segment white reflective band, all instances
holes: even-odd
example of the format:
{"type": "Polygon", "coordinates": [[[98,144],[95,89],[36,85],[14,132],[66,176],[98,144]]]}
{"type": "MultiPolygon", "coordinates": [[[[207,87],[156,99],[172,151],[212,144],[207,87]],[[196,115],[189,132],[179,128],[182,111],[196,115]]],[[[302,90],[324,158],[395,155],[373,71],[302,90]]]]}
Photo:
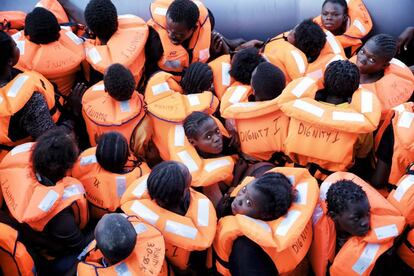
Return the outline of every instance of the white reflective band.
{"type": "Polygon", "coordinates": [[[9,89],[7,93],[7,96],[10,97],[15,98],[25,83],[29,78],[29,76],[27,75],[20,75],[13,83],[11,87],[9,89]]]}
{"type": "Polygon", "coordinates": [[[154,11],[154,15],[155,14],[163,16],[166,16],[167,10],[166,8],[158,7],[156,7],[154,11]]]}
{"type": "Polygon", "coordinates": [[[93,64],[96,64],[100,62],[101,60],[102,62],[102,58],[98,51],[94,46],[93,48],[92,48],[88,50],[87,51],[87,55],[91,60],[93,64]]]}
{"type": "Polygon", "coordinates": [[[333,111],[332,114],[332,120],[339,121],[359,122],[364,122],[365,118],[362,114],[358,113],[351,112],[347,112],[333,111]]]}
{"type": "Polygon", "coordinates": [[[373,93],[372,93],[368,91],[362,91],[361,94],[361,113],[369,113],[373,111],[373,93]]]}
{"type": "Polygon", "coordinates": [[[229,72],[231,68],[231,65],[229,63],[225,63],[223,61],[221,65],[222,67],[222,85],[225,86],[229,86],[231,81],[231,78],[229,72]]]}
{"type": "Polygon", "coordinates": [[[244,108],[251,107],[255,106],[259,104],[258,102],[240,102],[238,103],[233,104],[229,107],[240,107],[244,108]]]}
{"type": "Polygon", "coordinates": [[[119,198],[125,193],[126,189],[126,177],[124,176],[117,176],[116,178],[116,182],[117,194],[119,198]]]}
{"type": "Polygon", "coordinates": [[[147,231],[147,227],[146,225],[142,223],[139,223],[135,225],[134,228],[137,234],[138,235],[146,231],[147,231]]]}
{"type": "Polygon", "coordinates": [[[87,156],[81,157],[80,162],[80,166],[85,166],[90,164],[97,163],[97,160],[95,155],[89,155],[87,156]]]}
{"type": "Polygon", "coordinates": [[[209,173],[217,169],[227,166],[231,165],[231,162],[227,159],[220,159],[218,160],[212,161],[207,163],[204,167],[204,170],[209,173]]]}
{"type": "Polygon", "coordinates": [[[402,68],[407,68],[406,64],[405,64],[401,61],[395,58],[394,58],[389,62],[391,63],[402,68]]]}
{"type": "Polygon", "coordinates": [[[295,180],[295,176],[293,175],[289,175],[287,176],[286,176],[289,180],[292,185],[294,185],[296,181],[295,180]]]}
{"type": "Polygon", "coordinates": [[[366,30],[362,23],[357,19],[356,18],[353,22],[353,25],[358,28],[361,33],[361,34],[365,34],[366,32],[366,30]]]}
{"type": "Polygon", "coordinates": [[[180,67],[181,65],[181,61],[179,60],[168,60],[164,62],[164,66],[169,67],[167,68],[175,69],[180,67]]]}
{"type": "Polygon", "coordinates": [[[392,109],[400,113],[404,112],[405,110],[404,104],[401,104],[393,108],[392,109]]]}
{"type": "Polygon", "coordinates": [[[296,99],[293,105],[293,106],[306,112],[316,116],[318,117],[322,117],[325,111],[324,109],[314,105],[302,100],[296,99]]]}
{"type": "Polygon", "coordinates": [[[327,192],[332,184],[331,182],[327,182],[325,181],[321,184],[320,189],[320,199],[323,201],[327,200],[326,199],[327,192]]]}
{"type": "Polygon", "coordinates": [[[193,0],[193,1],[198,7],[202,6],[202,3],[201,2],[197,0],[193,0]]]}
{"type": "Polygon", "coordinates": [[[132,14],[122,14],[124,15],[120,15],[119,14],[118,19],[129,19],[136,18],[138,17],[132,14]]]}
{"type": "Polygon", "coordinates": [[[183,125],[177,125],[175,126],[174,135],[174,146],[179,147],[180,147],[184,146],[185,138],[185,134],[184,130],[183,125]]]}
{"type": "Polygon", "coordinates": [[[80,195],[85,193],[83,186],[80,184],[74,184],[64,188],[62,199],[63,198],[64,200],[69,198],[73,196],[80,195]]]}
{"type": "Polygon", "coordinates": [[[334,36],[331,32],[327,31],[326,30],[326,35],[327,41],[335,54],[337,54],[341,53],[341,49],[336,40],[334,36]]]}
{"type": "Polygon", "coordinates": [[[189,94],[191,95],[186,95],[186,99],[187,98],[189,103],[191,106],[195,106],[200,105],[200,101],[198,95],[194,94],[189,94]]]}
{"type": "Polygon", "coordinates": [[[123,262],[115,266],[115,271],[117,274],[117,276],[132,276],[132,273],[130,272],[126,263],[123,262]]]}
{"type": "Polygon", "coordinates": [[[247,91],[247,88],[243,86],[237,86],[233,92],[230,98],[229,97],[229,102],[233,103],[234,104],[240,102],[241,99],[247,91]]]}
{"type": "Polygon", "coordinates": [[[301,212],[297,210],[290,210],[279,225],[276,230],[276,235],[283,236],[284,236],[288,233],[290,229],[300,216],[301,214],[301,212]]]}
{"type": "Polygon", "coordinates": [[[20,38],[22,34],[22,31],[20,31],[10,36],[15,40],[16,44],[18,42],[16,40],[20,38]]]}
{"type": "Polygon", "coordinates": [[[199,199],[198,201],[197,220],[197,225],[200,226],[207,227],[209,224],[209,218],[210,208],[209,210],[210,204],[209,199],[199,199]]]}
{"type": "Polygon", "coordinates": [[[83,40],[80,38],[75,34],[71,31],[67,31],[65,34],[77,45],[79,45],[83,43],[83,40]]]}
{"type": "Polygon", "coordinates": [[[305,77],[292,89],[292,94],[293,94],[298,98],[300,98],[307,89],[309,89],[310,86],[316,82],[311,78],[305,77]]]}
{"type": "Polygon", "coordinates": [[[406,175],[402,181],[399,184],[393,195],[393,196],[399,203],[405,194],[414,184],[414,175],[406,175]]]}
{"type": "Polygon", "coordinates": [[[305,205],[307,204],[307,200],[308,184],[307,182],[303,182],[305,183],[301,183],[297,185],[296,185],[295,189],[297,190],[297,196],[296,203],[298,204],[305,205]]]}
{"type": "Polygon", "coordinates": [[[146,206],[137,200],[134,200],[134,202],[131,207],[131,210],[141,218],[147,222],[153,225],[155,225],[159,218],[159,215],[154,212],[151,210],[146,206]]]}
{"type": "Polygon", "coordinates": [[[205,48],[207,49],[203,49],[199,51],[199,61],[204,61],[208,60],[208,59],[210,56],[209,52],[209,48],[205,48]]]}
{"type": "Polygon", "coordinates": [[[3,102],[4,98],[0,95],[0,104],[3,102]]]}
{"type": "Polygon", "coordinates": [[[137,198],[141,198],[147,189],[147,181],[148,177],[147,177],[141,181],[132,192],[137,198]]]}
{"type": "Polygon", "coordinates": [[[399,232],[397,227],[396,224],[390,224],[392,225],[388,225],[380,227],[375,228],[374,230],[379,241],[380,240],[385,239],[391,237],[395,237],[399,235],[399,232]]]}
{"type": "Polygon", "coordinates": [[[303,59],[299,52],[296,50],[291,50],[290,52],[294,59],[296,63],[299,73],[304,74],[306,69],[305,66],[304,60],[303,59]]]}
{"type": "Polygon", "coordinates": [[[270,233],[271,231],[271,229],[269,225],[265,222],[261,220],[255,219],[245,215],[242,215],[244,219],[246,219],[256,224],[265,230],[265,231],[270,233]]]}
{"type": "Polygon", "coordinates": [[[35,6],[35,7],[39,7],[44,8],[44,7],[41,2],[38,2],[35,6]]]}
{"type": "Polygon", "coordinates": [[[412,122],[414,118],[414,113],[409,112],[405,111],[403,111],[398,121],[398,127],[409,128],[411,127],[412,122]]]}
{"type": "Polygon", "coordinates": [[[314,78],[312,79],[318,80],[322,78],[323,77],[323,73],[322,69],[318,69],[318,70],[311,72],[307,73],[306,76],[309,77],[314,78]]]}
{"type": "Polygon", "coordinates": [[[156,96],[163,93],[170,91],[172,91],[171,90],[167,82],[165,82],[155,85],[154,84],[151,88],[153,95],[156,96]]]}
{"type": "Polygon", "coordinates": [[[13,156],[20,153],[27,152],[29,151],[34,143],[30,142],[31,143],[27,143],[19,145],[15,147],[11,150],[11,156],[13,156]]]}
{"type": "Polygon", "coordinates": [[[177,154],[178,156],[181,160],[184,165],[186,165],[190,172],[191,173],[196,171],[199,169],[197,164],[188,152],[184,150],[185,151],[178,152],[177,154]]]}
{"type": "Polygon", "coordinates": [[[39,204],[38,207],[40,209],[44,212],[47,212],[54,204],[59,197],[59,195],[56,191],[52,190],[49,190],[48,192],[39,204]]]}
{"type": "Polygon", "coordinates": [[[325,68],[331,63],[335,61],[342,60],[344,60],[342,56],[340,55],[335,55],[332,59],[331,58],[325,66],[325,68]]]}
{"type": "Polygon", "coordinates": [[[346,0],[347,4],[350,4],[348,3],[352,0],[346,0]]]}
{"type": "Polygon", "coordinates": [[[352,267],[353,271],[354,271],[360,275],[365,274],[363,273],[367,270],[374,260],[378,250],[380,246],[381,245],[377,244],[368,243],[359,257],[357,261],[352,267]]]}
{"type": "Polygon", "coordinates": [[[165,227],[165,231],[168,232],[172,233],[176,235],[195,240],[197,235],[198,231],[196,228],[171,220],[167,220],[166,223],[165,227]]]}
{"type": "Polygon", "coordinates": [[[25,41],[19,40],[20,41],[16,41],[17,47],[18,47],[20,51],[20,54],[22,57],[25,53],[25,41]]]}
{"type": "Polygon", "coordinates": [[[120,111],[123,112],[130,112],[130,101],[128,100],[124,100],[126,101],[121,101],[119,102],[120,106],[120,111]]]}
{"type": "Polygon", "coordinates": [[[315,225],[319,221],[323,214],[323,211],[319,203],[318,203],[315,208],[312,216],[312,224],[315,225]]]}
{"type": "Polygon", "coordinates": [[[60,26],[61,30],[66,30],[71,31],[71,27],[69,26],[60,26]]]}
{"type": "Polygon", "coordinates": [[[102,84],[96,85],[95,84],[92,88],[93,91],[104,91],[105,89],[105,87],[103,83],[102,84]]]}

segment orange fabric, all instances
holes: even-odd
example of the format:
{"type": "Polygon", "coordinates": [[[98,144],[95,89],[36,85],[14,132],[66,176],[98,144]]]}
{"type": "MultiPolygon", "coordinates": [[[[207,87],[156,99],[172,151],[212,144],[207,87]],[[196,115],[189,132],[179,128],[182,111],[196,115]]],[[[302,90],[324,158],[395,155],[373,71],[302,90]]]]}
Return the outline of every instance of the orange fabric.
{"type": "Polygon", "coordinates": [[[321,186],[320,198],[313,215],[313,227],[314,231],[313,240],[309,255],[311,264],[316,276],[325,276],[328,268],[331,276],[350,275],[369,275],[373,268],[377,259],[387,250],[392,247],[394,238],[401,234],[405,226],[405,219],[398,210],[394,207],[372,187],[354,174],[343,172],[339,172],[329,175],[321,186]],[[351,180],[361,187],[366,192],[370,205],[370,231],[363,237],[350,237],[337,254],[335,254],[336,236],[335,225],[333,221],[327,214],[327,210],[326,195],[329,188],[333,183],[344,179],[351,180]],[[329,269],[328,263],[332,264],[329,269]]]}
{"type": "MultiPolygon", "coordinates": [[[[268,171],[282,173],[292,180],[294,186],[298,193],[297,202],[293,202],[286,215],[272,221],[264,221],[248,217],[243,215],[227,216],[219,220],[217,231],[213,246],[217,255],[221,260],[216,262],[217,270],[224,275],[230,275],[229,271],[222,263],[228,262],[231,253],[234,240],[241,236],[245,236],[260,246],[269,256],[273,261],[279,273],[285,273],[293,271],[301,262],[306,255],[311,244],[312,236],[312,232],[311,221],[313,210],[317,202],[319,191],[317,181],[309,173],[306,169],[281,167],[268,171]]],[[[250,183],[254,178],[248,177],[231,193],[234,197],[240,189],[250,183]]]]}
{"type": "Polygon", "coordinates": [[[12,35],[18,32],[23,29],[24,29],[26,13],[22,11],[0,11],[0,30],[4,31],[10,35],[12,35]]]}
{"type": "Polygon", "coordinates": [[[214,92],[220,101],[222,97],[227,89],[234,81],[232,77],[230,76],[229,72],[231,68],[231,64],[230,55],[223,55],[208,63],[211,68],[213,73],[214,92]]]}
{"type": "Polygon", "coordinates": [[[136,216],[155,227],[163,234],[166,245],[166,257],[172,264],[180,269],[186,269],[191,251],[200,251],[208,249],[211,246],[216,230],[217,219],[215,210],[213,205],[207,197],[200,193],[190,188],[190,203],[189,208],[185,216],[182,216],[164,209],[157,205],[155,201],[150,199],[147,189],[147,183],[148,175],[145,175],[133,183],[127,190],[121,200],[121,207],[124,212],[129,215],[136,216]]]}
{"type": "MultiPolygon", "coordinates": [[[[172,44],[168,37],[168,34],[166,28],[166,12],[173,0],[159,0],[152,2],[150,7],[151,19],[146,23],[153,28],[159,35],[163,49],[163,57],[157,62],[160,69],[167,72],[182,73],[183,69],[187,67],[192,63],[197,62],[202,62],[204,63],[209,59],[210,55],[209,51],[211,38],[211,26],[208,11],[207,9],[201,1],[193,1],[198,7],[200,13],[196,28],[191,38],[189,45],[189,49],[191,49],[193,54],[191,61],[187,50],[183,46],[172,44]]],[[[180,74],[174,74],[175,79],[180,80],[180,74]]]]}
{"type": "Polygon", "coordinates": [[[37,7],[41,7],[47,9],[55,15],[57,19],[59,24],[64,23],[68,23],[69,21],[69,19],[64,9],[60,3],[56,0],[41,0],[34,6],[37,7]]]}
{"type": "Polygon", "coordinates": [[[237,82],[232,83],[230,87],[229,86],[223,95],[220,102],[220,114],[223,114],[225,109],[226,109],[232,105],[241,103],[245,103],[248,102],[249,95],[253,95],[253,90],[251,86],[249,85],[244,85],[239,82],[235,81],[237,82]]]}
{"type": "Polygon", "coordinates": [[[88,215],[87,202],[84,193],[84,189],[81,183],[77,179],[69,177],[65,177],[53,186],[45,186],[38,182],[36,175],[33,173],[30,161],[31,149],[34,143],[28,143],[17,146],[9,152],[0,164],[0,183],[3,193],[5,201],[12,216],[21,223],[26,223],[36,231],[42,231],[47,224],[53,217],[64,209],[70,206],[75,209],[73,210],[81,229],[85,226],[88,220],[88,215]]]}

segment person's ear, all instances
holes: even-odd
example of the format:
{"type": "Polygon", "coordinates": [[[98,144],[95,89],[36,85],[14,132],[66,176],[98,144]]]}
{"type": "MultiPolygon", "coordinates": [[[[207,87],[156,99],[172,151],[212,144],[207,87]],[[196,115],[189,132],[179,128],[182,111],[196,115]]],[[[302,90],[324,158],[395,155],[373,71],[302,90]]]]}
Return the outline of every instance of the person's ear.
{"type": "Polygon", "coordinates": [[[336,221],[337,219],[338,218],[336,213],[332,211],[328,211],[328,216],[331,217],[332,220],[336,221]]]}
{"type": "Polygon", "coordinates": [[[189,141],[191,145],[195,147],[197,144],[196,140],[192,138],[188,138],[188,142],[189,141]]]}

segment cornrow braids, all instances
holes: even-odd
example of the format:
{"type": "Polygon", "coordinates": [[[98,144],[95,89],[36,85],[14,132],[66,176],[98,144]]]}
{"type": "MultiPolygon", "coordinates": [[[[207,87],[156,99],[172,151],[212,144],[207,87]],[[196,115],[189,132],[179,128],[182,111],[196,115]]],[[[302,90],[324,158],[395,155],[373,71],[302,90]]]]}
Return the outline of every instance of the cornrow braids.
{"type": "Polygon", "coordinates": [[[389,61],[396,55],[397,51],[397,41],[393,36],[386,34],[379,34],[370,38],[369,41],[373,41],[375,44],[377,48],[377,53],[385,58],[389,61]]]}
{"type": "Polygon", "coordinates": [[[174,0],[171,4],[167,10],[166,14],[173,22],[178,23],[184,23],[189,30],[195,28],[200,15],[199,10],[197,6],[193,1],[189,0],[174,0]]]}
{"type": "Polygon", "coordinates": [[[96,155],[97,161],[101,167],[107,171],[114,173],[122,173],[129,156],[129,150],[127,141],[121,133],[117,132],[109,132],[104,134],[99,138],[98,143],[96,149],[96,155]]]}
{"type": "Polygon", "coordinates": [[[324,75],[324,82],[325,88],[328,94],[332,94],[337,96],[347,101],[359,87],[360,74],[359,73],[358,67],[354,64],[347,60],[340,60],[332,62],[328,65],[324,75]]]}
{"type": "Polygon", "coordinates": [[[118,101],[125,101],[131,99],[133,93],[135,89],[135,80],[130,70],[119,63],[115,63],[108,67],[105,73],[104,78],[104,85],[106,90],[111,97],[118,101]]]}
{"type": "Polygon", "coordinates": [[[364,190],[357,184],[350,180],[339,180],[331,185],[327,192],[327,197],[326,197],[328,213],[332,212],[335,214],[340,214],[348,208],[348,203],[355,203],[368,198],[364,190]]]}
{"type": "Polygon", "coordinates": [[[7,33],[2,30],[0,30],[0,68],[4,68],[7,66],[10,59],[13,55],[13,40],[7,33]]]}
{"type": "Polygon", "coordinates": [[[348,15],[348,6],[346,1],[344,0],[325,0],[322,5],[323,8],[327,3],[338,4],[343,7],[344,11],[344,14],[348,15]]]}
{"type": "Polygon", "coordinates": [[[186,95],[187,94],[194,94],[209,90],[213,82],[213,73],[211,67],[207,64],[199,62],[191,64],[185,71],[182,79],[180,83],[186,95]]]}
{"type": "Polygon", "coordinates": [[[208,114],[202,112],[196,111],[195,111],[185,118],[183,125],[185,134],[188,139],[197,139],[196,136],[198,135],[198,131],[199,127],[203,122],[207,120],[212,119],[208,114]]]}

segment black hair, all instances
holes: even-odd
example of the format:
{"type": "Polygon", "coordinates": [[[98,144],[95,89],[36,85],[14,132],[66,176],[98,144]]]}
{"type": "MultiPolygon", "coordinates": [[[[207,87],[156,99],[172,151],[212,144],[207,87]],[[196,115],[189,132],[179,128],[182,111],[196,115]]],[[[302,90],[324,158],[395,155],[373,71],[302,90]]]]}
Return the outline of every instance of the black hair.
{"type": "Polygon", "coordinates": [[[327,204],[328,214],[331,212],[335,214],[340,214],[348,208],[348,203],[355,203],[367,198],[365,191],[358,185],[351,180],[347,180],[343,179],[345,180],[340,180],[332,184],[329,188],[327,192],[326,199],[327,204]]]}
{"type": "Polygon", "coordinates": [[[252,73],[257,66],[261,63],[266,61],[264,57],[260,54],[258,49],[254,47],[244,49],[237,52],[233,57],[231,61],[231,68],[229,72],[230,76],[234,78],[237,81],[241,82],[242,84],[249,85],[251,80],[252,73]]]}
{"type": "Polygon", "coordinates": [[[330,63],[327,67],[324,74],[324,85],[326,90],[328,94],[333,94],[345,100],[347,100],[352,97],[353,93],[358,89],[359,85],[360,76],[358,68],[355,64],[347,60],[339,60],[330,63]]]}
{"type": "Polygon", "coordinates": [[[347,15],[348,13],[348,6],[346,1],[344,0],[325,0],[322,5],[322,7],[326,6],[324,5],[328,3],[338,4],[343,7],[344,11],[344,14],[347,15]]]}
{"type": "Polygon", "coordinates": [[[174,161],[163,161],[152,168],[152,170],[148,177],[147,184],[148,192],[151,198],[157,202],[157,204],[166,209],[175,208],[173,207],[179,206],[184,196],[187,189],[188,189],[187,184],[188,185],[187,181],[189,173],[188,169],[182,164],[178,162],[174,161]]]}
{"type": "Polygon", "coordinates": [[[207,64],[199,62],[195,62],[190,65],[185,71],[180,83],[186,95],[187,94],[194,94],[209,90],[213,82],[213,73],[211,67],[207,64]]]}
{"type": "Polygon", "coordinates": [[[85,20],[88,27],[99,39],[109,40],[112,36],[118,29],[118,19],[117,10],[114,4],[109,0],[91,0],[87,5],[85,9],[84,14],[85,20]]]}
{"type": "Polygon", "coordinates": [[[25,19],[25,23],[24,34],[29,37],[30,41],[37,44],[47,44],[58,40],[60,36],[60,32],[61,28],[56,17],[53,13],[46,9],[41,7],[36,7],[32,12],[28,13],[25,19]]]}
{"type": "Polygon", "coordinates": [[[118,101],[125,101],[131,99],[132,96],[135,89],[135,80],[130,70],[119,63],[116,63],[109,66],[106,71],[104,75],[104,83],[105,89],[111,97],[118,101]]]}
{"type": "Polygon", "coordinates": [[[392,36],[388,34],[377,34],[369,39],[369,41],[373,41],[375,44],[377,48],[375,52],[387,59],[389,62],[396,55],[397,51],[397,40],[392,36]]]}
{"type": "Polygon", "coordinates": [[[0,30],[0,68],[5,68],[8,64],[9,60],[13,57],[14,46],[13,45],[13,40],[7,33],[2,30],[0,30]]]}
{"type": "Polygon", "coordinates": [[[103,256],[110,261],[111,265],[115,264],[127,258],[133,251],[135,247],[137,239],[137,234],[132,224],[128,220],[128,219],[121,214],[117,213],[113,213],[111,214],[106,214],[101,218],[96,227],[96,240],[98,249],[102,252],[103,256]]]}
{"type": "Polygon", "coordinates": [[[208,120],[213,120],[209,115],[203,112],[198,111],[194,111],[189,115],[185,118],[183,125],[185,134],[188,139],[195,139],[199,132],[200,125],[204,122],[208,120]]]}
{"type": "Polygon", "coordinates": [[[257,99],[263,101],[271,100],[279,96],[285,87],[286,80],[283,72],[279,68],[272,64],[268,62],[263,62],[256,67],[256,73],[252,77],[251,85],[254,90],[254,94],[257,99]]]}
{"type": "Polygon", "coordinates": [[[174,0],[168,8],[166,15],[174,22],[177,23],[184,23],[189,30],[195,28],[200,15],[199,10],[197,6],[193,1],[189,0],[174,0]]]}
{"type": "Polygon", "coordinates": [[[117,132],[109,132],[100,136],[98,142],[96,149],[96,157],[99,164],[102,168],[110,172],[117,173],[122,173],[125,165],[128,159],[129,154],[129,150],[127,141],[125,137],[121,133],[117,132]]]}
{"type": "Polygon", "coordinates": [[[34,172],[40,174],[40,176],[45,177],[54,183],[55,183],[64,178],[68,170],[72,168],[77,159],[79,153],[78,148],[74,140],[73,136],[68,133],[64,128],[56,127],[42,134],[37,140],[31,155],[31,159],[34,172]]]}
{"type": "Polygon", "coordinates": [[[297,26],[294,31],[295,42],[295,46],[303,52],[306,56],[309,62],[315,61],[318,57],[326,42],[326,35],[322,29],[318,24],[314,22],[310,19],[306,19],[297,26]]]}
{"type": "Polygon", "coordinates": [[[286,176],[280,173],[269,172],[256,179],[253,183],[254,187],[261,193],[264,198],[263,201],[263,213],[261,214],[264,216],[260,219],[267,220],[274,220],[286,214],[291,205],[295,198],[294,194],[294,190],[292,184],[286,176]]]}

